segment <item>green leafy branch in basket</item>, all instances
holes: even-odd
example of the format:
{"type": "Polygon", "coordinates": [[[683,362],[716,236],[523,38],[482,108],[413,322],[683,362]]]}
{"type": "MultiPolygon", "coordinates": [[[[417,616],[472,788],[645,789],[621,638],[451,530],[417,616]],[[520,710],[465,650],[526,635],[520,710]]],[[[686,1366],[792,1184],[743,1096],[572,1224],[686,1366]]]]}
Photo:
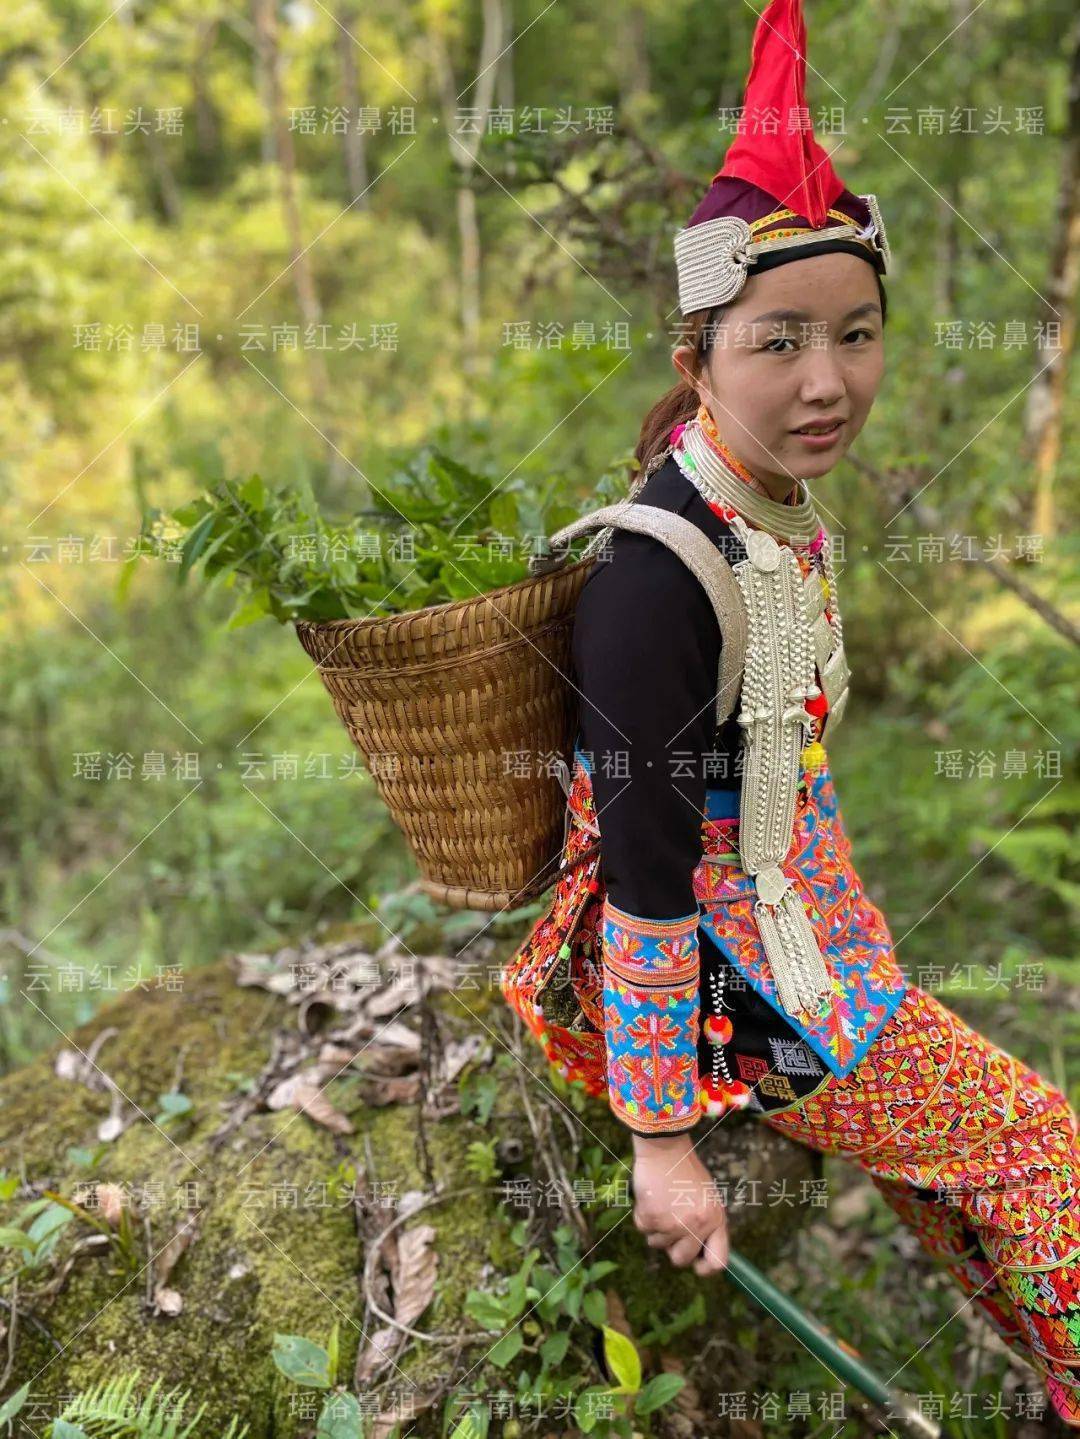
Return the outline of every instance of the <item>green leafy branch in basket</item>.
{"type": "MultiPolygon", "coordinates": [[[[235,628],[269,616],[280,622],[383,617],[470,597],[528,578],[528,559],[542,537],[574,519],[581,510],[553,496],[554,482],[539,499],[526,495],[523,482],[480,474],[434,447],[425,447],[406,461],[373,497],[372,506],[339,523],[326,518],[309,488],[293,484],[271,486],[257,473],[244,480],[221,479],[193,500],[167,513],[153,507],[144,510],[138,546],[122,568],[119,590],[125,596],[140,560],[149,554],[175,564],[178,584],[197,568],[206,580],[237,591],[237,603],[227,623],[235,628]]],[[[609,471],[588,496],[588,509],[615,496],[626,484],[609,471]]]]}

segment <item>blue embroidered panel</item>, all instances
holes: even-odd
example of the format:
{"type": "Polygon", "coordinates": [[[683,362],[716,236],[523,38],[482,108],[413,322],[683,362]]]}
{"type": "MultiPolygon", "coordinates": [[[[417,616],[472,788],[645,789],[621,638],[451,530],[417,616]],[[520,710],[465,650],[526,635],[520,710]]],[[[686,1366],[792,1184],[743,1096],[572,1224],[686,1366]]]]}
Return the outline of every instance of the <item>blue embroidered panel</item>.
{"type": "Polygon", "coordinates": [[[753,912],[756,890],[752,876],[734,866],[717,897],[702,906],[701,927],[761,997],[775,1009],[839,1078],[854,1070],[906,994],[909,983],[895,956],[892,938],[882,911],[870,901],[852,864],[828,765],[811,772],[809,802],[797,820],[793,845],[782,868],[794,882],[804,902],[821,951],[833,976],[832,994],[823,1000],[816,1017],[806,1025],[781,1006],[753,912]]]}
{"type": "Polygon", "coordinates": [[[809,1027],[787,1012],[777,999],[775,982],[740,961],[738,948],[727,939],[718,926],[725,919],[721,911],[708,911],[701,914],[700,926],[720,951],[828,1067],[838,1077],[845,1077],[857,1066],[889,1018],[902,1002],[908,987],[905,982],[892,991],[873,989],[865,982],[865,957],[833,943],[820,945],[823,954],[835,973],[831,1012],[809,1027]]]}
{"type": "Polygon", "coordinates": [[[606,1042],[609,1103],[618,1118],[639,1133],[679,1132],[693,1127],[702,1114],[697,1047],[700,1017],[698,912],[670,920],[655,920],[626,913],[605,899],[603,914],[604,1029],[606,1042]]]}

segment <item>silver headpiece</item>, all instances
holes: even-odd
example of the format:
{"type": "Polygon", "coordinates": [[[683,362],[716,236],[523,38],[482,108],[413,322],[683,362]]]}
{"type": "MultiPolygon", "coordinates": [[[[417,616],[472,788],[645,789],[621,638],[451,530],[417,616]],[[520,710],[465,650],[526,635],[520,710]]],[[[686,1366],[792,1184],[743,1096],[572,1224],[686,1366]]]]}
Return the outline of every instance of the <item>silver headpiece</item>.
{"type": "Polygon", "coordinates": [[[843,239],[864,242],[868,249],[880,256],[882,272],[887,272],[892,258],[876,194],[860,196],[867,206],[872,217],[866,226],[859,226],[854,220],[818,229],[801,229],[796,233],[754,239],[751,225],[739,216],[722,216],[680,229],[675,236],[674,243],[681,313],[685,316],[694,311],[728,303],[738,296],[759,256],[781,249],[843,239]]]}

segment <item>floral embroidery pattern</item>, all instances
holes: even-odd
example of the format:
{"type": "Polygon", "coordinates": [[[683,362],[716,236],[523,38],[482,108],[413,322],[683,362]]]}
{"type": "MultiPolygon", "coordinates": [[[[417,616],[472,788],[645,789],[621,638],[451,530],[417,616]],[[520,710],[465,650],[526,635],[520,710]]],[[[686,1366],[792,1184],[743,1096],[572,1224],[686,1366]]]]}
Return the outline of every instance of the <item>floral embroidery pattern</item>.
{"type": "MultiPolygon", "coordinates": [[[[827,764],[805,770],[806,785],[797,808],[793,844],[784,868],[813,903],[812,919],[834,980],[831,1011],[807,1030],[781,1010],[753,913],[753,880],[737,864],[703,858],[737,850],[739,818],[722,817],[714,800],[727,797],[707,790],[702,827],[703,857],[692,878],[701,913],[679,922],[688,929],[696,922],[756,991],[792,1024],[817,1058],[839,1077],[852,1071],[903,999],[908,982],[896,959],[884,916],[866,897],[854,867],[829,768],[827,764]]],[[[610,1040],[605,1044],[605,1030],[623,1014],[645,953],[632,947],[638,936],[633,915],[605,940],[606,895],[590,830],[596,819],[589,767],[577,756],[568,805],[570,822],[552,905],[508,963],[502,979],[502,994],[541,1044],[548,1059],[561,1075],[598,1099],[607,1093],[617,1111],[639,1130],[649,1091],[639,1082],[631,1099],[642,1111],[626,1111],[611,1092],[610,1040]],[[613,1005],[607,996],[602,952],[606,948],[626,994],[613,1005]]],[[[678,947],[652,955],[650,983],[682,977],[678,947]]],[[[675,1069],[697,1082],[697,1034],[686,1027],[679,1034],[686,1061],[675,1069]]],[[[666,1121],[671,1128],[691,1127],[692,1106],[679,1119],[666,1121]]],[[[629,1095],[629,1077],[621,1065],[616,1094],[629,1095]]],[[[681,1090],[673,1074],[664,1081],[686,1100],[691,1081],[681,1090]]],[[[680,1103],[670,1092],[664,1103],[680,1103]]],[[[700,981],[693,995],[700,1005],[700,981]]],[[[646,990],[636,998],[640,1010],[646,990]]]]}
{"type": "Polygon", "coordinates": [[[638,1132],[656,1133],[691,1127],[701,1115],[697,1055],[700,1014],[698,912],[670,920],[655,920],[626,913],[605,898],[602,925],[603,994],[609,1101],[615,1114],[638,1132]]]}
{"type": "MultiPolygon", "coordinates": [[[[754,916],[755,882],[738,864],[701,861],[694,874],[694,890],[702,906],[701,924],[716,945],[744,975],[748,983],[784,1017],[835,1075],[843,1077],[856,1066],[903,998],[909,982],[896,960],[891,935],[881,910],[870,902],[852,865],[850,841],[844,831],[828,764],[806,773],[808,792],[797,810],[792,845],[783,868],[803,896],[827,967],[834,978],[832,996],[812,1024],[804,1024],[782,1008],[754,916]]],[[[738,819],[710,824],[705,844],[705,855],[738,846],[738,819]]]]}
{"type": "Polygon", "coordinates": [[[1076,1119],[1063,1092],[1022,1061],[999,1048],[921,987],[912,984],[867,1054],[846,1078],[831,1077],[823,1087],[786,1109],[763,1116],[767,1124],[820,1152],[856,1161],[933,1256],[941,1260],[970,1295],[976,1293],[1013,1348],[1042,1371],[1057,1412],[1074,1421],[1080,1417],[1080,1279],[1080,1149],[1076,1119]]]}
{"type": "Polygon", "coordinates": [[[603,1031],[599,922],[602,911],[602,886],[596,877],[599,855],[582,859],[594,841],[586,829],[577,823],[571,825],[563,855],[564,864],[550,907],[506,965],[499,980],[503,997],[538,1041],[553,1068],[566,1080],[583,1088],[590,1096],[600,1098],[606,1093],[606,1057],[603,1031]],[[571,1022],[557,1022],[556,1013],[568,1009],[573,1017],[571,1022]]]}

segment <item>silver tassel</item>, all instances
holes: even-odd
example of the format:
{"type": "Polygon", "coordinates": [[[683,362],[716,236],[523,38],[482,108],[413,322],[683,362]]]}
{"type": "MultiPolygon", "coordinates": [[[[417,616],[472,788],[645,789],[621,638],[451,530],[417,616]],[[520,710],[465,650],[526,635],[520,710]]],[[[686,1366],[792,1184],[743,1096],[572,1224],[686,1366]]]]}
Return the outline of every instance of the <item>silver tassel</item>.
{"type": "Polygon", "coordinates": [[[831,995],[831,980],[802,900],[794,886],[787,888],[777,905],[758,900],[753,909],[782,1007],[791,1015],[804,1011],[816,1016],[822,999],[831,995]]]}

